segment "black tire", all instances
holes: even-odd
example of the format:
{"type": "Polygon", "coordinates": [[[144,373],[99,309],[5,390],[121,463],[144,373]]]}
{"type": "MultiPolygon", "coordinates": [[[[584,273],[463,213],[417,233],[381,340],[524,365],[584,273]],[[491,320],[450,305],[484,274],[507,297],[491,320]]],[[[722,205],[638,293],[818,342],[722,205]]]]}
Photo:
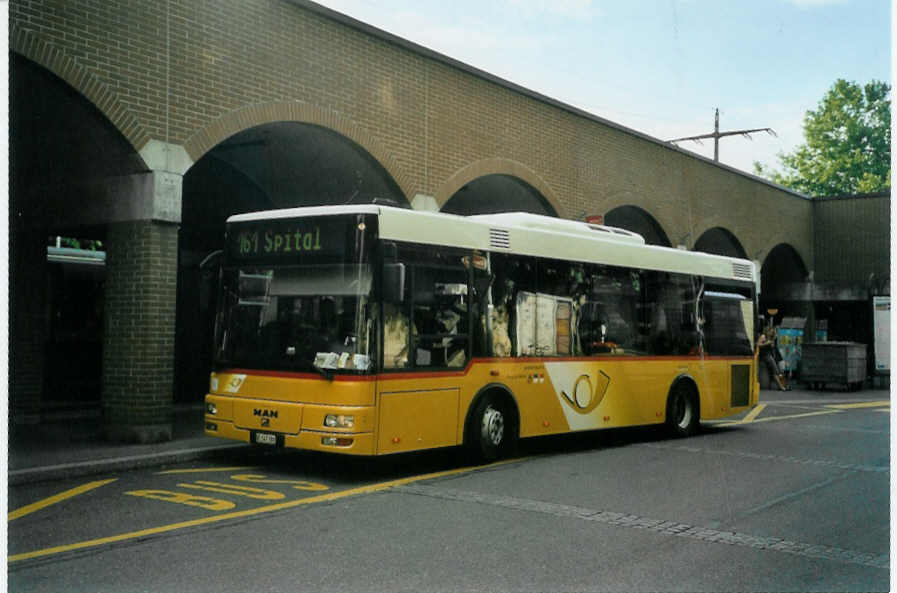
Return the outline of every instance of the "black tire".
{"type": "Polygon", "coordinates": [[[490,394],[486,394],[478,400],[469,418],[466,443],[474,460],[478,462],[488,462],[511,455],[516,449],[517,436],[516,421],[511,407],[501,398],[490,394]]]}
{"type": "Polygon", "coordinates": [[[668,397],[666,416],[666,427],[671,436],[678,437],[685,437],[695,435],[699,428],[700,415],[697,396],[694,389],[686,383],[680,382],[673,387],[668,397]]]}

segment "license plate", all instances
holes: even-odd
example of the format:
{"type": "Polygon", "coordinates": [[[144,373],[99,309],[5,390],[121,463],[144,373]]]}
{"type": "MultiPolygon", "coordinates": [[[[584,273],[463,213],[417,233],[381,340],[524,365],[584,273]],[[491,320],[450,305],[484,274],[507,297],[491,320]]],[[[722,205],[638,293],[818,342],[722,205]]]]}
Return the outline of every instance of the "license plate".
{"type": "Polygon", "coordinates": [[[277,444],[277,439],[275,434],[257,432],[255,435],[255,442],[258,444],[268,445],[272,445],[272,446],[277,444]]]}

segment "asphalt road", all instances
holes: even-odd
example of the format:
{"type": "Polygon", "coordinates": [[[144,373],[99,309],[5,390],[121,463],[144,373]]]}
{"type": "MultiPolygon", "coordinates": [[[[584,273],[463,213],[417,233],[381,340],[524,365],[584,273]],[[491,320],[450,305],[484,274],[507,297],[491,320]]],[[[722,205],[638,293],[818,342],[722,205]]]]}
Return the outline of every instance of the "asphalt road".
{"type": "Polygon", "coordinates": [[[669,440],[654,429],[619,430],[526,441],[516,459],[471,469],[456,450],[374,459],[356,459],[291,452],[235,453],[231,459],[13,487],[9,490],[8,579],[9,591],[566,591],[570,590],[653,591],[884,591],[889,589],[889,409],[888,392],[764,394],[764,404],[747,417],[708,425],[696,438],[669,440]]]}

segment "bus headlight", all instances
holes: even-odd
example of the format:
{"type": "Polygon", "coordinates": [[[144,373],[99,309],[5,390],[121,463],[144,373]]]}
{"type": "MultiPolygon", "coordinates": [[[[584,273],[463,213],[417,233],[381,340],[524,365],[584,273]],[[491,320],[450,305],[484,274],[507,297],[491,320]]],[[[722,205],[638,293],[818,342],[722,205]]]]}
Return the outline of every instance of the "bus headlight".
{"type": "Polygon", "coordinates": [[[325,416],[324,425],[331,428],[354,428],[354,415],[343,415],[329,414],[325,416]]]}
{"type": "Polygon", "coordinates": [[[218,410],[216,404],[212,402],[207,402],[206,405],[206,413],[210,415],[217,415],[218,410]]]}

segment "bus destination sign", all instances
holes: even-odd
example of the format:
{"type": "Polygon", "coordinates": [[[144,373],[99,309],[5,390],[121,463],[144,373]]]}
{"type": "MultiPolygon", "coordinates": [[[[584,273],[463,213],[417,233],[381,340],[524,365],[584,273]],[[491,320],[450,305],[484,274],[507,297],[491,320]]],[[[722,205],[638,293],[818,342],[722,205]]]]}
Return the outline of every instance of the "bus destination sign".
{"type": "Polygon", "coordinates": [[[293,252],[310,252],[322,250],[320,224],[312,227],[297,227],[286,231],[267,229],[253,229],[240,231],[236,239],[239,245],[238,252],[241,257],[251,257],[263,254],[270,255],[287,254],[293,252]]]}
{"type": "Polygon", "coordinates": [[[232,260],[250,262],[264,262],[308,260],[319,262],[330,261],[341,261],[354,244],[359,225],[353,217],[329,216],[312,218],[256,221],[231,224],[228,229],[228,255],[232,260]]]}

